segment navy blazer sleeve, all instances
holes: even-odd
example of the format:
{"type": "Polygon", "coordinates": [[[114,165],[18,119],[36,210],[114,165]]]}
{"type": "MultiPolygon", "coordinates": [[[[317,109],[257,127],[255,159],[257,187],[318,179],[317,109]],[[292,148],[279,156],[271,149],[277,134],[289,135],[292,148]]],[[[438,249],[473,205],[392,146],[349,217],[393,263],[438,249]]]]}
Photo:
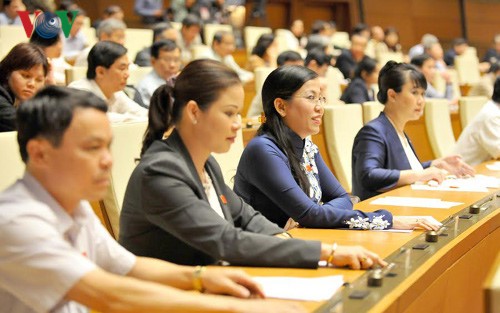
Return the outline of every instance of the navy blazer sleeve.
{"type": "MultiPolygon", "coordinates": [[[[165,162],[160,155],[158,160],[149,164],[142,179],[142,206],[148,220],[156,226],[178,238],[192,247],[201,251],[211,256],[217,260],[225,260],[234,265],[294,267],[303,267],[316,268],[320,255],[320,243],[295,239],[284,240],[270,235],[283,232],[281,228],[268,221],[260,214],[244,203],[230,188],[224,187],[227,204],[231,211],[232,217],[241,228],[220,217],[210,206],[208,202],[200,197],[194,190],[193,181],[189,170],[181,160],[165,162]]],[[[218,167],[214,169],[217,182],[223,181],[220,170],[218,167]]]]}
{"type": "Polygon", "coordinates": [[[244,160],[245,164],[240,162],[238,169],[244,171],[249,183],[256,187],[289,216],[298,222],[301,226],[319,228],[331,228],[346,227],[345,221],[358,216],[372,218],[383,214],[392,225],[392,215],[387,211],[381,210],[380,212],[368,213],[352,209],[352,204],[348,195],[328,168],[319,154],[316,157],[324,203],[321,205],[316,203],[308,197],[293,178],[288,161],[285,156],[272,141],[266,138],[259,138],[251,145],[247,146],[244,160]]]}

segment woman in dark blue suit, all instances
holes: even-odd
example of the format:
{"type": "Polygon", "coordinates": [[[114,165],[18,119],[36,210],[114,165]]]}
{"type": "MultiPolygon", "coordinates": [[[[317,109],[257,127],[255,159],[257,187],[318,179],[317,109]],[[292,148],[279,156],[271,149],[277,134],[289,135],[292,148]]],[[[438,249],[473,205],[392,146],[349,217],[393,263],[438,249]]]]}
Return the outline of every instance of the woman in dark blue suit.
{"type": "Polygon", "coordinates": [[[427,85],[426,77],[413,66],[408,64],[389,61],[382,69],[379,75],[379,92],[377,96],[378,100],[385,105],[384,111],[375,119],[367,124],[358,133],[353,144],[352,162],[353,193],[363,199],[369,198],[394,188],[420,181],[434,180],[440,183],[448,173],[460,176],[474,174],[474,170],[468,165],[464,163],[458,155],[454,155],[422,163],[418,159],[410,140],[404,132],[405,124],[412,120],[418,120],[423,113],[425,103],[424,96],[427,85]]]}
{"type": "Polygon", "coordinates": [[[304,67],[296,66],[284,66],[273,71],[264,82],[262,96],[266,120],[259,129],[258,134],[247,146],[242,154],[235,178],[234,191],[255,209],[259,211],[270,220],[285,228],[296,222],[305,227],[316,228],[343,228],[341,227],[380,229],[391,227],[402,229],[411,229],[417,226],[432,228],[425,220],[420,225],[414,220],[409,223],[385,210],[381,210],[368,213],[353,209],[349,196],[326,165],[319,152],[317,147],[308,137],[319,132],[323,114],[325,101],[321,91],[321,83],[316,73],[304,67]]]}
{"type": "Polygon", "coordinates": [[[354,75],[354,78],[345,90],[342,95],[340,99],[347,104],[352,103],[359,103],[361,104],[365,102],[374,100],[374,96],[373,89],[370,87],[377,82],[380,69],[378,64],[374,59],[366,57],[357,65],[354,75]]]}

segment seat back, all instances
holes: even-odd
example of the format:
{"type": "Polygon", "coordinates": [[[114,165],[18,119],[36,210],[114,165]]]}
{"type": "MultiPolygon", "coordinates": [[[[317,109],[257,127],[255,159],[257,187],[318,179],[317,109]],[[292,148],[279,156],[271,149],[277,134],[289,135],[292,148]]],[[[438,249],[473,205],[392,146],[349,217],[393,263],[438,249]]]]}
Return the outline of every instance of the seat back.
{"type": "Polygon", "coordinates": [[[118,123],[112,124],[113,140],[111,147],[111,153],[113,157],[113,165],[111,173],[111,183],[105,198],[101,201],[103,210],[103,214],[110,222],[111,229],[107,229],[118,239],[119,231],[119,217],[127,185],[130,177],[136,165],[136,161],[140,156],[140,152],[142,145],[143,136],[147,126],[147,122],[136,122],[132,123],[118,123]]]}
{"type": "Polygon", "coordinates": [[[365,102],[362,104],[363,112],[363,123],[366,124],[372,120],[378,117],[380,114],[384,109],[384,105],[380,103],[377,101],[367,101],[369,102],[365,102]]]}
{"type": "Polygon", "coordinates": [[[291,31],[287,29],[276,29],[275,31],[276,39],[278,43],[278,53],[279,53],[290,50],[294,51],[298,51],[299,49],[299,41],[295,37],[291,31]]]}
{"type": "Polygon", "coordinates": [[[26,33],[23,27],[18,25],[0,25],[0,59],[3,59],[14,46],[20,43],[24,42],[28,42],[29,40],[26,35],[26,33]]]}
{"type": "Polygon", "coordinates": [[[133,61],[136,57],[137,53],[146,47],[148,47],[152,44],[153,40],[153,30],[149,29],[127,28],[125,31],[125,46],[128,50],[127,53],[129,60],[133,61]]]}
{"type": "Polygon", "coordinates": [[[326,143],[329,155],[337,178],[347,192],[351,192],[352,188],[352,150],[354,139],[356,135],[363,125],[363,121],[362,108],[360,104],[351,104],[347,105],[326,105],[323,119],[326,143]]]}
{"type": "Polygon", "coordinates": [[[213,39],[213,37],[216,33],[220,31],[224,31],[232,33],[232,27],[231,25],[221,24],[205,24],[204,27],[204,32],[203,32],[205,44],[209,47],[211,47],[213,39]]]}
{"type": "Polygon", "coordinates": [[[463,129],[468,125],[479,112],[484,105],[485,105],[489,98],[482,96],[477,96],[475,97],[461,97],[459,100],[459,108],[461,125],[463,129]]]}
{"type": "Polygon", "coordinates": [[[342,93],[341,84],[343,84],[345,80],[342,74],[338,68],[332,67],[330,66],[326,73],[326,88],[325,95],[328,104],[332,104],[337,103],[340,98],[342,93]]]}
{"type": "MultiPolygon", "coordinates": [[[[447,70],[450,76],[453,92],[453,98],[459,97],[461,96],[461,92],[458,80],[458,74],[456,70],[452,69],[447,70]]],[[[435,77],[433,83],[434,88],[438,91],[443,94],[445,94],[446,88],[446,82],[442,77],[440,72],[436,71],[435,77]]]]}
{"type": "Polygon", "coordinates": [[[448,155],[452,152],[455,144],[455,138],[453,132],[450,115],[449,106],[449,101],[445,99],[426,99],[425,112],[425,123],[429,141],[435,157],[438,158],[448,155]]]}
{"type": "Polygon", "coordinates": [[[66,81],[66,85],[69,85],[71,82],[86,78],[87,68],[86,66],[73,66],[73,67],[66,69],[65,68],[66,81]]]}
{"type": "Polygon", "coordinates": [[[338,47],[346,49],[350,48],[351,44],[349,34],[348,32],[340,32],[338,31],[334,33],[331,38],[331,44],[338,47]]]}
{"type": "Polygon", "coordinates": [[[379,54],[378,62],[382,68],[388,61],[404,62],[403,61],[404,57],[402,52],[384,52],[379,54]]]}
{"type": "Polygon", "coordinates": [[[12,131],[10,132],[0,132],[0,145],[2,153],[2,162],[0,162],[0,191],[4,190],[18,179],[22,177],[25,169],[25,166],[21,159],[19,151],[19,146],[17,140],[17,131],[12,131]]]}
{"type": "Polygon", "coordinates": [[[250,55],[252,50],[256,44],[260,36],[264,34],[268,34],[272,33],[272,29],[268,27],[246,26],[244,29],[244,39],[247,52],[248,55],[250,55]]]}
{"type": "Polygon", "coordinates": [[[127,80],[127,84],[136,86],[143,78],[146,75],[152,71],[152,67],[148,66],[150,67],[135,67],[131,70],[129,72],[129,77],[127,80]]]}
{"type": "Polygon", "coordinates": [[[221,168],[225,183],[232,188],[234,184],[234,176],[235,176],[238,164],[244,149],[242,130],[241,127],[237,134],[236,140],[231,146],[230,150],[226,153],[218,154],[214,153],[213,156],[217,161],[221,168]]]}
{"type": "Polygon", "coordinates": [[[458,77],[458,82],[461,84],[465,84],[472,85],[478,83],[480,80],[479,59],[477,57],[477,56],[471,53],[464,53],[464,55],[456,56],[454,62],[458,77]]]}
{"type": "Polygon", "coordinates": [[[275,68],[269,67],[257,67],[254,72],[255,74],[255,89],[256,93],[260,93],[262,89],[263,84],[265,81],[267,77],[274,69],[275,68]]]}

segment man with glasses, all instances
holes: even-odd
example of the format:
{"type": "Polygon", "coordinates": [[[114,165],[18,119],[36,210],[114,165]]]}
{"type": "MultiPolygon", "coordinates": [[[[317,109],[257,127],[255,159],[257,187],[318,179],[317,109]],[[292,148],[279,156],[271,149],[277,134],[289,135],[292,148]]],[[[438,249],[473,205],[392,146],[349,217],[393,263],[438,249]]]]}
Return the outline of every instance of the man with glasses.
{"type": "Polygon", "coordinates": [[[145,106],[149,107],[151,97],[156,89],[160,86],[166,83],[169,84],[173,84],[173,77],[180,71],[181,57],[181,52],[176,43],[170,40],[161,40],[153,44],[151,48],[151,59],[152,71],[145,76],[138,84],[136,88],[140,94],[143,102],[145,106]]]}

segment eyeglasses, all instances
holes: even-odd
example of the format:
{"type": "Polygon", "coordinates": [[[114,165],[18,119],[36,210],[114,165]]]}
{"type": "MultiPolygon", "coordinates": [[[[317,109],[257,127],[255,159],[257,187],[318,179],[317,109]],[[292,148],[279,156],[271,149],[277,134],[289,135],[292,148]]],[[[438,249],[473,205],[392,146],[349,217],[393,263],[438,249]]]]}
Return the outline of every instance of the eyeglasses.
{"type": "Polygon", "coordinates": [[[294,97],[292,98],[297,98],[304,99],[311,103],[313,103],[316,105],[322,106],[322,107],[326,105],[326,97],[322,96],[317,97],[313,95],[310,95],[306,96],[300,96],[294,97]]]}

